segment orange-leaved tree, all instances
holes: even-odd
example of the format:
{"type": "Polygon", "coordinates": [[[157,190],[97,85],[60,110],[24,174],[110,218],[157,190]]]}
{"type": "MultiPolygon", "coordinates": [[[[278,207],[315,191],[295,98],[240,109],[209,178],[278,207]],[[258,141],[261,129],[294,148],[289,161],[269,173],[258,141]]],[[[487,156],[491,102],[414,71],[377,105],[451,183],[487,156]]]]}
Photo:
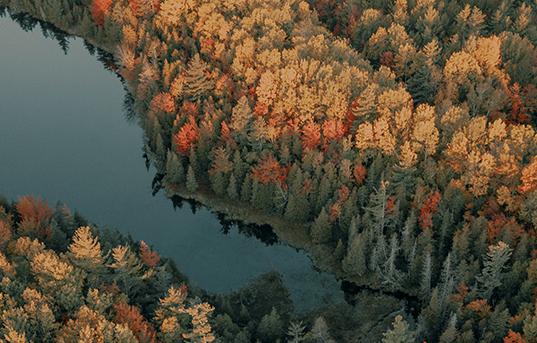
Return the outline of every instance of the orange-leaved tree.
{"type": "Polygon", "coordinates": [[[112,4],[112,0],[93,0],[91,7],[91,11],[92,17],[94,21],[98,26],[102,26],[104,25],[105,17],[107,13],[111,7],[112,4]]]}

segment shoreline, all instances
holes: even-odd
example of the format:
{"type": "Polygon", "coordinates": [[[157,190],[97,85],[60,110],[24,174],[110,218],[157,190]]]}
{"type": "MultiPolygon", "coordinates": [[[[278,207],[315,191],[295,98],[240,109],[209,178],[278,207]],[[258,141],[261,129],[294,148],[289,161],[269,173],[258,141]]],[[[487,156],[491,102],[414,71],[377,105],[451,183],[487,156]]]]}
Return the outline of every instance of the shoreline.
{"type": "MultiPolygon", "coordinates": [[[[411,303],[417,299],[416,294],[412,294],[401,291],[389,291],[379,287],[374,287],[370,281],[362,278],[347,275],[336,262],[332,251],[334,247],[316,244],[309,239],[308,225],[293,223],[252,208],[241,203],[222,198],[216,195],[200,182],[200,188],[195,194],[175,185],[166,184],[162,186],[168,198],[175,196],[196,201],[215,213],[219,213],[232,220],[240,221],[246,224],[261,225],[268,225],[283,243],[298,250],[303,250],[311,260],[313,266],[323,272],[332,274],[338,281],[351,283],[359,288],[394,296],[411,303]]],[[[85,37],[82,33],[81,26],[74,26],[64,25],[59,21],[47,18],[41,9],[41,15],[37,12],[32,12],[18,8],[11,7],[8,1],[0,0],[0,6],[4,6],[16,13],[26,14],[43,23],[51,25],[72,37],[82,39],[99,49],[115,57],[114,48],[109,44],[91,36],[85,37]]],[[[130,91],[132,86],[125,82],[126,89],[130,91]]],[[[163,171],[157,169],[157,174],[163,171]]]]}

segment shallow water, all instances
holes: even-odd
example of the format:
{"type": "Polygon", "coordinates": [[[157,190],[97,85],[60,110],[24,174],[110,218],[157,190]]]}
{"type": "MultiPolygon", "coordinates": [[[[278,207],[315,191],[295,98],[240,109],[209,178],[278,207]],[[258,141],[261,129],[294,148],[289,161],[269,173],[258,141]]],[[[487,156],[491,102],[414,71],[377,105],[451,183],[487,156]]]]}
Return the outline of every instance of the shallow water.
{"type": "Polygon", "coordinates": [[[71,39],[67,55],[62,51],[55,40],[45,38],[38,27],[27,33],[16,23],[8,18],[0,18],[0,194],[11,200],[30,193],[39,196],[53,204],[61,200],[98,225],[107,225],[153,246],[164,256],[172,258],[180,269],[195,284],[211,292],[225,292],[245,286],[250,280],[267,271],[276,270],[282,274],[297,308],[303,310],[325,302],[341,301],[344,297],[339,285],[333,276],[315,271],[307,255],[283,244],[267,245],[257,239],[240,234],[236,228],[226,234],[216,215],[203,208],[194,213],[186,206],[174,209],[172,202],[161,193],[152,196],[151,182],[155,172],[145,168],[142,150],[143,137],[141,128],[125,119],[123,104],[125,93],[119,79],[104,68],[95,56],[90,55],[80,39],[71,39]]]}

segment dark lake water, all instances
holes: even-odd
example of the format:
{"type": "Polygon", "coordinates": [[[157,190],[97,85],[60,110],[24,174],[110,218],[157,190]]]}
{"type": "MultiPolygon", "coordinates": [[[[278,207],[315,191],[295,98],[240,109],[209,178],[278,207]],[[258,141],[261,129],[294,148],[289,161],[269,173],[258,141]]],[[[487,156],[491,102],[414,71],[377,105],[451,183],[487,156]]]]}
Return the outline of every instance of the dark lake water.
{"type": "Polygon", "coordinates": [[[123,108],[124,91],[120,80],[87,51],[80,39],[71,40],[68,53],[64,54],[56,41],[45,38],[38,28],[28,33],[10,18],[0,18],[0,194],[12,200],[27,194],[38,195],[52,204],[61,201],[99,225],[107,225],[131,236],[136,240],[144,240],[154,247],[164,256],[172,258],[193,283],[211,292],[226,292],[240,288],[262,273],[275,270],[282,274],[297,308],[306,309],[323,302],[341,301],[344,297],[339,285],[333,276],[315,271],[307,255],[283,244],[267,245],[257,239],[240,234],[236,228],[224,235],[216,215],[203,208],[193,214],[189,207],[174,209],[172,202],[160,193],[152,197],[151,182],[155,172],[145,168],[142,150],[142,130],[134,123],[126,120],[123,108]]]}

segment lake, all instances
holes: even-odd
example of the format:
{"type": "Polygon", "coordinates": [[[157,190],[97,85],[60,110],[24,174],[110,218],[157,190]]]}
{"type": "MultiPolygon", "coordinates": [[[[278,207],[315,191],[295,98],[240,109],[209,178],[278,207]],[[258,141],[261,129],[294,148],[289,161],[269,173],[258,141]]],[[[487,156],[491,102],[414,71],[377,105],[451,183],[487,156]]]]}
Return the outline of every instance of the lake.
{"type": "Polygon", "coordinates": [[[241,234],[235,226],[229,232],[214,214],[204,207],[193,213],[188,205],[177,209],[161,192],[153,197],[151,184],[155,171],[146,169],[142,151],[143,133],[135,122],[127,120],[123,107],[125,92],[119,78],[89,53],[81,39],[70,39],[68,53],[64,54],[57,41],[45,38],[38,26],[29,33],[8,17],[0,18],[0,164],[0,194],[12,200],[27,194],[39,196],[53,205],[60,201],[98,225],[109,226],[132,236],[134,240],[143,240],[152,246],[163,256],[173,259],[181,271],[188,276],[192,283],[210,292],[219,293],[236,290],[264,272],[275,270],[282,274],[298,310],[306,310],[323,303],[344,301],[339,282],[332,275],[316,271],[306,253],[280,243],[269,245],[258,239],[241,234]]]}

